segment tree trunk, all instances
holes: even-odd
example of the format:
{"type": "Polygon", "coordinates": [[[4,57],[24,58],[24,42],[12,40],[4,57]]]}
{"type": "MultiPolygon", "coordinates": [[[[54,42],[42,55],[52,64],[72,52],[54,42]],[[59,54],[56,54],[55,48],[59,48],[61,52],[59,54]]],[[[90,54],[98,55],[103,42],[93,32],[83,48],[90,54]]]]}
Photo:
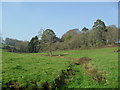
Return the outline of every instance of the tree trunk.
{"type": "Polygon", "coordinates": [[[51,51],[49,52],[50,56],[52,56],[52,52],[51,51]]]}
{"type": "Polygon", "coordinates": [[[51,44],[53,43],[50,43],[49,46],[49,53],[51,57],[52,55],[51,44]]]}

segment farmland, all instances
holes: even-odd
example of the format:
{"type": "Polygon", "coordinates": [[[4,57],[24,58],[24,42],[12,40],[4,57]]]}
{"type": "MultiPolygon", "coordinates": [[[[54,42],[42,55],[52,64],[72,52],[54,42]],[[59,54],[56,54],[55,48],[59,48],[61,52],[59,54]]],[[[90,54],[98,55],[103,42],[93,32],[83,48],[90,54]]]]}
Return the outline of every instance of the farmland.
{"type": "Polygon", "coordinates": [[[2,55],[2,78],[3,88],[36,88],[34,87],[41,88],[117,88],[118,86],[118,52],[113,52],[119,48],[115,47],[110,47],[108,48],[89,49],[85,50],[71,50],[57,51],[53,52],[53,56],[47,56],[48,53],[13,53],[3,50],[2,55]],[[78,59],[83,57],[87,57],[91,59],[87,64],[83,64],[77,65],[73,63],[74,59],[78,59]],[[102,78],[101,81],[95,78],[96,74],[102,78]],[[90,69],[86,69],[85,67],[90,67],[90,69]],[[71,70],[73,72],[72,73],[67,71],[71,70]]]}
{"type": "Polygon", "coordinates": [[[78,3],[72,2],[58,2],[25,2],[1,2],[0,4],[2,16],[1,14],[1,28],[0,37],[0,89],[7,90],[37,90],[41,89],[46,90],[64,90],[69,88],[72,89],[81,88],[79,89],[86,88],[118,88],[119,77],[118,72],[119,72],[118,61],[120,50],[118,48],[120,44],[120,37],[119,39],[120,32],[120,28],[118,24],[117,16],[118,10],[115,8],[120,6],[119,2],[111,2],[107,3],[103,2],[99,3],[95,2],[76,2],[78,3]]]}

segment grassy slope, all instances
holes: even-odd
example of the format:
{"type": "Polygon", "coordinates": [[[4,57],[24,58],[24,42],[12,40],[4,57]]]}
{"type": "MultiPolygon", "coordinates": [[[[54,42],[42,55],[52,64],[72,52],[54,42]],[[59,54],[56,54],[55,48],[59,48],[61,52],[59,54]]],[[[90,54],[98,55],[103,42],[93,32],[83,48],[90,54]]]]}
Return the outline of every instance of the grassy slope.
{"type": "Polygon", "coordinates": [[[1,87],[2,83],[2,50],[0,48],[0,90],[2,86],[1,87]]]}
{"type": "MultiPolygon", "coordinates": [[[[33,80],[34,80],[38,82],[38,85],[41,85],[41,83],[46,81],[51,82],[57,77],[62,69],[66,69],[69,64],[69,62],[70,60],[59,58],[53,57],[41,56],[37,53],[38,54],[20,54],[5,52],[3,52],[3,85],[8,82],[12,80],[14,80],[20,83],[21,86],[25,86],[27,83],[25,82],[29,82],[33,80]]],[[[64,56],[67,57],[72,57],[77,58],[84,57],[88,57],[92,58],[92,61],[90,62],[92,65],[100,70],[104,71],[105,75],[107,78],[107,83],[103,85],[104,84],[99,84],[96,82],[92,80],[87,76],[84,74],[84,70],[82,66],[74,66],[75,69],[79,71],[75,73],[77,74],[71,78],[75,79],[72,82],[65,86],[65,87],[76,88],[84,88],[93,87],[91,88],[98,87],[96,88],[103,87],[117,87],[118,68],[118,53],[112,52],[118,48],[103,48],[101,49],[82,50],[60,51],[54,52],[53,53],[53,54],[57,54],[70,53],[70,54],[64,56]]]]}
{"type": "MultiPolygon", "coordinates": [[[[78,58],[85,57],[89,57],[93,60],[90,63],[95,67],[104,72],[107,79],[107,82],[104,86],[103,84],[101,85],[96,83],[96,82],[89,80],[89,77],[84,76],[84,73],[82,74],[84,79],[81,84],[77,84],[70,87],[83,87],[81,88],[87,87],[85,88],[94,87],[112,87],[110,88],[115,87],[117,87],[118,83],[117,79],[118,81],[118,54],[119,53],[113,52],[119,48],[115,47],[112,47],[114,48],[105,48],[97,49],[83,50],[79,51],[81,50],[64,51],[62,52],[66,53],[70,53],[71,54],[65,56],[67,57],[71,57],[78,58]]],[[[54,52],[54,54],[60,53],[62,54],[59,50],[58,52],[54,52]]],[[[78,82],[80,81],[76,80],[74,81],[78,82]]],[[[76,67],[77,69],[81,67],[76,67]]],[[[78,74],[80,73],[81,75],[81,72],[78,72],[78,74]]]]}
{"type": "Polygon", "coordinates": [[[40,84],[46,81],[51,82],[58,76],[61,70],[66,68],[69,64],[68,65],[68,60],[62,59],[56,58],[58,59],[51,57],[52,58],[48,57],[42,56],[35,54],[20,54],[5,52],[3,52],[3,72],[2,70],[3,74],[3,85],[8,82],[12,80],[12,81],[16,81],[20,83],[21,86],[25,86],[27,83],[28,82],[32,81],[36,81],[40,84]]]}

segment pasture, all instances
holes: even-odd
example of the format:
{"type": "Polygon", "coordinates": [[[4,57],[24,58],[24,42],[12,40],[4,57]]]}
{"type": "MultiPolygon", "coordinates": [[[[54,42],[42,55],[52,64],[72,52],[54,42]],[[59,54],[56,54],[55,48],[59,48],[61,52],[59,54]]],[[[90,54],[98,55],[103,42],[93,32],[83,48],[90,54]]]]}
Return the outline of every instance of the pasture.
{"type": "Polygon", "coordinates": [[[117,88],[118,86],[118,52],[113,52],[119,48],[115,47],[110,47],[108,48],[89,49],[83,50],[75,50],[57,51],[53,52],[52,51],[53,55],[52,57],[46,55],[49,53],[14,53],[8,52],[4,50],[2,52],[2,87],[6,89],[7,88],[48,88],[46,89],[55,88],[117,88]],[[90,61],[84,64],[80,64],[78,65],[74,64],[74,60],[82,58],[83,57],[87,57],[91,59],[90,61]]]}

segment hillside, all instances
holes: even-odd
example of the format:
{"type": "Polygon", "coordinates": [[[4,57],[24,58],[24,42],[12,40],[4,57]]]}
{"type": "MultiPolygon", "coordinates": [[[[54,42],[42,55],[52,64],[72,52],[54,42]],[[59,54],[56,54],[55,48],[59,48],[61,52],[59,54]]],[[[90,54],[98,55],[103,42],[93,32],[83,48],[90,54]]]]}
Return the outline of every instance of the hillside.
{"type": "Polygon", "coordinates": [[[117,88],[118,86],[118,60],[118,53],[113,51],[117,50],[117,47],[113,47],[111,48],[102,48],[98,49],[82,50],[59,51],[53,52],[53,56],[51,57],[47,55],[49,53],[28,53],[24,54],[14,53],[3,51],[2,69],[2,73],[3,77],[2,79],[3,87],[4,89],[9,88],[57,88],[65,88],[63,87],[72,88],[102,88],[117,88]],[[77,65],[73,62],[83,57],[91,58],[89,62],[77,65]],[[101,79],[97,78],[100,77],[101,79]]]}

